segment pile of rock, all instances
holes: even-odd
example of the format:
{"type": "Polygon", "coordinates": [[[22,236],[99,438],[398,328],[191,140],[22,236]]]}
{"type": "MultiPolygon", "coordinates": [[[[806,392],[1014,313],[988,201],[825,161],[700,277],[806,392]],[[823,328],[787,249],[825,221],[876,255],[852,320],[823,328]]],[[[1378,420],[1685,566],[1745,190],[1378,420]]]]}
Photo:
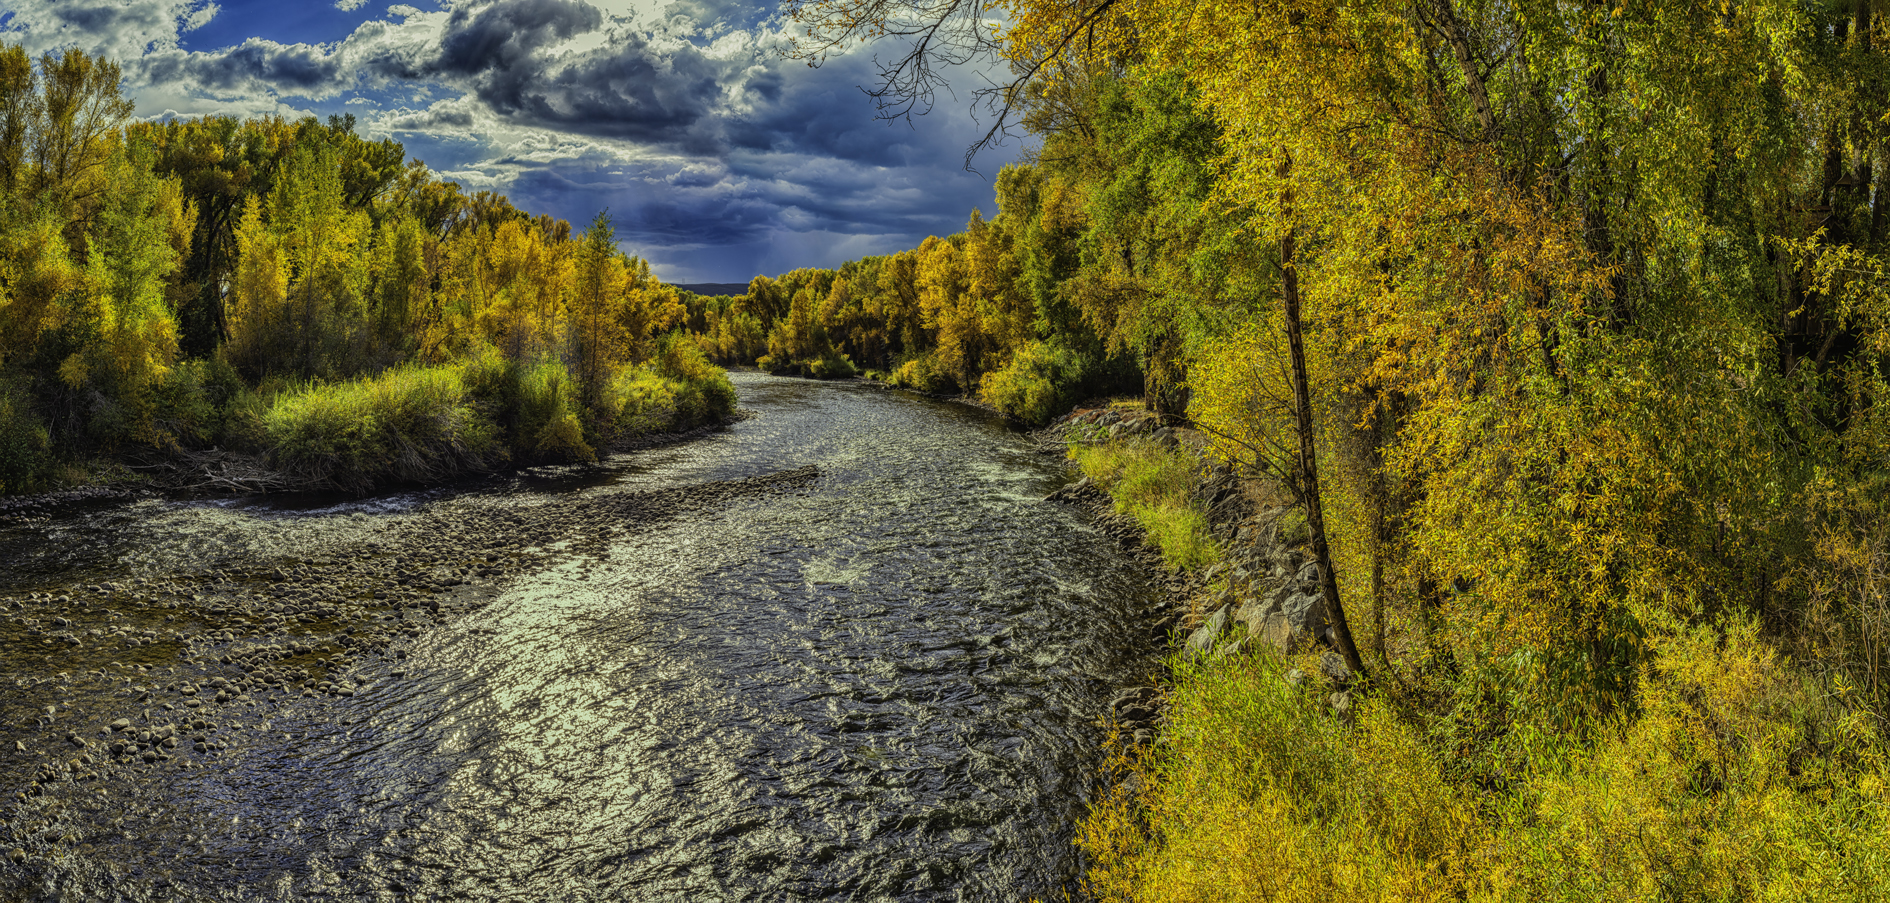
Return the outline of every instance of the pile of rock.
{"type": "Polygon", "coordinates": [[[1204,616],[1185,642],[1188,649],[1201,654],[1223,655],[1235,652],[1251,642],[1265,642],[1282,652],[1295,653],[1332,639],[1319,567],[1301,548],[1281,538],[1278,526],[1288,509],[1278,508],[1261,513],[1252,523],[1240,527],[1226,551],[1226,559],[1204,575],[1210,583],[1224,577],[1225,585],[1197,605],[1204,616]]]}
{"type": "MultiPolygon", "coordinates": [[[[1295,509],[1256,502],[1255,489],[1226,464],[1206,452],[1204,435],[1163,426],[1156,415],[1133,409],[1102,407],[1071,412],[1036,434],[1042,451],[1059,453],[1072,441],[1116,441],[1139,437],[1196,452],[1199,457],[1193,494],[1204,508],[1223,553],[1223,561],[1199,573],[1167,576],[1147,612],[1154,632],[1171,638],[1192,654],[1219,659],[1263,643],[1285,654],[1298,654],[1324,646],[1318,677],[1330,691],[1329,706],[1342,717],[1349,716],[1353,675],[1333,648],[1334,642],[1319,566],[1303,546],[1305,537],[1289,526],[1295,509]]],[[[1112,700],[1113,723],[1135,744],[1147,743],[1160,733],[1166,702],[1158,686],[1124,688],[1112,700]]],[[[1141,528],[1131,520],[1113,513],[1106,494],[1085,477],[1051,494],[1046,500],[1087,507],[1098,528],[1133,547],[1144,541],[1141,528]]],[[[1290,677],[1297,685],[1308,678],[1297,670],[1290,677]]]]}
{"type": "Polygon", "coordinates": [[[1104,407],[1091,409],[1078,409],[1057,419],[1038,433],[1040,442],[1061,448],[1073,437],[1086,439],[1116,441],[1138,437],[1144,437],[1163,444],[1173,445],[1179,440],[1175,430],[1162,424],[1158,416],[1144,410],[1104,407]]]}

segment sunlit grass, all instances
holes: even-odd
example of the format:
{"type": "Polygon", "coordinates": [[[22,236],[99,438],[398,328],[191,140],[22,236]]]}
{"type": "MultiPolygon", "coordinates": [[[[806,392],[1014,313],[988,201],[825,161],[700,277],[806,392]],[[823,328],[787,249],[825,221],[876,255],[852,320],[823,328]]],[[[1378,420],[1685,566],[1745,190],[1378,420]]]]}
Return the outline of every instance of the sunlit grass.
{"type": "Polygon", "coordinates": [[[388,482],[420,482],[483,466],[498,452],[496,427],[474,405],[458,366],[402,366],[367,380],[307,385],[276,394],[263,415],[263,431],[271,461],[311,483],[357,489],[388,482]]]}
{"type": "Polygon", "coordinates": [[[1219,560],[1220,551],[1211,534],[1208,516],[1192,498],[1193,473],[1191,461],[1182,453],[1144,440],[1092,444],[1074,443],[1069,454],[1082,471],[1112,496],[1117,511],[1135,518],[1161,553],[1166,564],[1177,571],[1198,568],[1219,560]]]}

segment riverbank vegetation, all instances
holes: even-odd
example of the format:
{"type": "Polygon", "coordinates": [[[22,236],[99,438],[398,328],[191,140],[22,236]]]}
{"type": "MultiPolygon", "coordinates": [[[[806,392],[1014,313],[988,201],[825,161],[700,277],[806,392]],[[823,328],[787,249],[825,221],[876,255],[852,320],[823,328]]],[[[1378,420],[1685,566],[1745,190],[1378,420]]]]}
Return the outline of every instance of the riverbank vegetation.
{"type": "MultiPolygon", "coordinates": [[[[811,54],[866,33],[914,38],[910,65],[888,68],[887,99],[928,99],[927,53],[993,51],[1017,78],[991,97],[1040,139],[1031,155],[998,177],[998,215],[904,253],[781,281],[808,324],[793,329],[915,386],[1004,396],[1005,372],[1059,389],[1130,372],[1155,411],[1207,433],[1215,454],[1296,498],[1332,614],[1332,644],[1359,679],[1351,721],[1332,714],[1316,679],[1293,687],[1269,652],[1176,663],[1166,738],[1125,765],[1132,774],[1083,829],[1103,899],[1301,899],[1335,889],[1365,898],[1632,899],[1870,898],[1885,890],[1885,717],[1890,716],[1883,490],[1890,451],[1890,90],[1890,30],[1877,3],[1260,2],[1009,3],[1002,30],[983,30],[967,4],[800,3],[811,54]]],[[[780,328],[768,310],[738,298],[711,317],[710,352],[737,355],[780,328]]]]}
{"type": "Polygon", "coordinates": [[[734,391],[691,342],[664,341],[685,314],[678,294],[652,277],[647,264],[620,251],[604,214],[578,235],[563,221],[527,215],[486,191],[470,195],[407,158],[400,143],[362,139],[350,120],[205,118],[131,123],[116,64],[74,50],[32,60],[17,45],[0,47],[0,492],[34,491],[83,477],[91,461],[192,462],[240,454],[260,460],[267,486],[367,488],[531,462],[585,460],[631,433],[685,429],[730,415],[734,391]]]}
{"type": "Polygon", "coordinates": [[[1198,568],[1214,562],[1219,557],[1206,512],[1195,497],[1195,462],[1189,455],[1162,444],[1146,441],[1111,442],[1097,438],[1075,440],[1069,455],[1084,475],[1113,498],[1116,513],[1130,515],[1141,525],[1169,568],[1179,570],[1198,568]]]}

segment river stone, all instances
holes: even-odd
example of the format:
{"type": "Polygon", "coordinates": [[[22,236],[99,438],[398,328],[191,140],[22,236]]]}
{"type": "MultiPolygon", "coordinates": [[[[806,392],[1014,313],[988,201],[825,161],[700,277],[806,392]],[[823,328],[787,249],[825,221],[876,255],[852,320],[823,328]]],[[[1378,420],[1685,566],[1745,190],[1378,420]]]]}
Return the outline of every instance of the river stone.
{"type": "Polygon", "coordinates": [[[1219,609],[1199,628],[1192,634],[1187,642],[1187,648],[1195,653],[1207,654],[1213,647],[1215,642],[1226,626],[1228,619],[1228,608],[1224,607],[1219,609]]]}

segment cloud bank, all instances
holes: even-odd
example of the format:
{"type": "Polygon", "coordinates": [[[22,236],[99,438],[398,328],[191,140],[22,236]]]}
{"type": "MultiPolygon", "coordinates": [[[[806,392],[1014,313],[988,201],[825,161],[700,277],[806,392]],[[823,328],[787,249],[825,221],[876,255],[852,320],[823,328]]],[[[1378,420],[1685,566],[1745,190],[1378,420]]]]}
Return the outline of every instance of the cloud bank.
{"type": "MultiPolygon", "coordinates": [[[[432,9],[341,0],[319,11],[349,30],[336,41],[286,41],[253,35],[221,46],[196,47],[214,21],[225,35],[241,34],[240,18],[280,6],[200,0],[121,0],[90,5],[70,0],[26,0],[0,29],[35,52],[73,45],[120,59],[142,115],[352,113],[365,134],[394,136],[436,170],[468,188],[504,191],[522,208],[584,223],[608,207],[626,248],[649,259],[661,275],[676,281],[736,281],[797,266],[830,266],[850,258],[914,246],[926,235],[957,231],[974,206],[992,207],[989,179],[963,170],[963,151],[983,133],[961,104],[945,104],[908,124],[878,121],[860,87],[876,79],[870,48],[812,67],[785,58],[784,23],[753,7],[700,0],[663,5],[642,0],[608,6],[577,0],[449,0],[432,9]]],[[[979,158],[988,172],[1008,161],[1000,153],[979,158]]]]}

